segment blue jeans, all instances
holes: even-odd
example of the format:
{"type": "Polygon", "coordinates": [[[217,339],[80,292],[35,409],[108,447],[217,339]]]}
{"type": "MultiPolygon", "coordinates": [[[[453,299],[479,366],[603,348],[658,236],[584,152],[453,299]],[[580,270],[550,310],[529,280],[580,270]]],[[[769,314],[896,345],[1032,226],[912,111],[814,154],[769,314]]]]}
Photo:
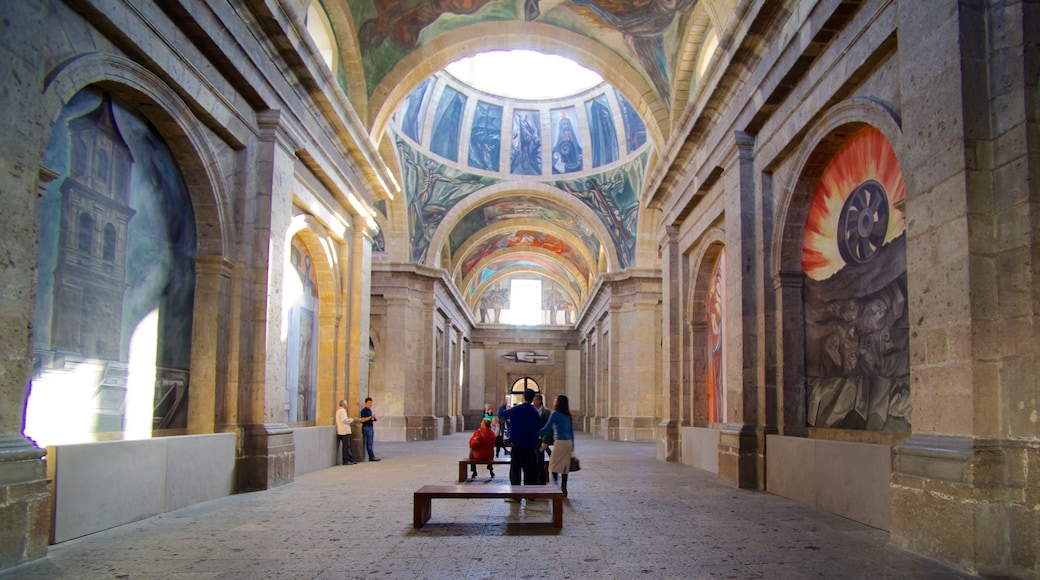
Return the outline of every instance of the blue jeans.
{"type": "Polygon", "coordinates": [[[369,423],[365,423],[362,427],[362,433],[368,457],[370,460],[375,457],[373,449],[374,433],[374,429],[369,423]]]}

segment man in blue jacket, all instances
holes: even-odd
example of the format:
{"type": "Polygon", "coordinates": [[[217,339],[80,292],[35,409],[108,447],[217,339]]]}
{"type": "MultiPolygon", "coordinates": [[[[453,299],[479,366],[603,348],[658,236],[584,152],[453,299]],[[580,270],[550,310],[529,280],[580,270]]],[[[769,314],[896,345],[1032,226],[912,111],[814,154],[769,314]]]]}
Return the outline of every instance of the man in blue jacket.
{"type": "Polygon", "coordinates": [[[536,450],[540,448],[540,440],[536,434],[540,427],[541,421],[539,413],[532,404],[535,393],[532,389],[525,389],[524,394],[524,403],[508,409],[500,408],[499,412],[501,421],[509,420],[512,445],[512,449],[510,469],[510,484],[515,485],[521,485],[521,473],[524,485],[537,485],[536,450]]]}

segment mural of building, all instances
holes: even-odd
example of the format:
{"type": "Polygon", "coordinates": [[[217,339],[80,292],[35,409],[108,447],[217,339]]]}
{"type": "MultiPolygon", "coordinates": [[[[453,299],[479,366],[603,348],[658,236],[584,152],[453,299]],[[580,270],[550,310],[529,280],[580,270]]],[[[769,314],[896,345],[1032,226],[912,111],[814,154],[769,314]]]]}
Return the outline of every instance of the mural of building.
{"type": "Polygon", "coordinates": [[[659,461],[688,463],[730,485],[783,496],[879,529],[894,546],[980,576],[1036,578],[1040,573],[1040,349],[1038,313],[1040,101],[1036,2],[757,0],[377,2],[373,0],[133,1],[41,0],[0,3],[0,58],[5,74],[0,141],[0,353],[0,570],[46,557],[49,545],[232,493],[271,489],[335,464],[333,419],[341,398],[357,413],[369,395],[379,404],[379,437],[399,441],[431,441],[472,428],[485,405],[517,396],[517,385],[536,384],[547,400],[564,393],[583,436],[655,443],[659,461]],[[600,76],[600,82],[551,98],[526,98],[477,86],[447,66],[467,57],[517,48],[562,55],[600,76]],[[539,288],[525,327],[510,321],[513,282],[539,288]]]}

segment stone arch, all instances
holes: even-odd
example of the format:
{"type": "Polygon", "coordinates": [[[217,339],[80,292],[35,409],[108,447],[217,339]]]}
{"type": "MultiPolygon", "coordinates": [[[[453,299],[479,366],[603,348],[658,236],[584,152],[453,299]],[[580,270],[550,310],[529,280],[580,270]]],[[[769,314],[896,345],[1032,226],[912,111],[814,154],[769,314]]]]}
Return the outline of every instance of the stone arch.
{"type": "Polygon", "coordinates": [[[541,182],[504,182],[484,188],[467,196],[446,213],[431,241],[427,260],[444,245],[448,244],[451,230],[471,211],[488,201],[522,195],[546,199],[564,206],[585,221],[599,240],[602,251],[606,252],[609,271],[619,270],[620,262],[607,228],[590,208],[559,189],[541,182]]]}
{"type": "Polygon", "coordinates": [[[684,407],[684,418],[688,416],[693,426],[707,427],[707,401],[708,343],[706,298],[715,261],[725,248],[724,233],[719,227],[712,227],[704,235],[691,259],[693,265],[687,285],[689,289],[685,307],[686,316],[684,321],[689,329],[690,345],[686,353],[689,357],[689,367],[690,379],[684,387],[684,407]]]}
{"type": "Polygon", "coordinates": [[[288,265],[288,254],[294,237],[298,237],[311,256],[318,287],[319,308],[318,317],[317,386],[315,424],[331,424],[341,395],[340,377],[345,375],[336,369],[344,369],[345,330],[340,328],[347,300],[346,290],[342,286],[343,275],[335,248],[338,243],[323,224],[311,215],[299,214],[292,219],[286,233],[283,264],[288,265]]]}
{"type": "Polygon", "coordinates": [[[837,104],[827,111],[815,125],[807,131],[798,148],[792,155],[792,172],[780,191],[777,201],[777,217],[772,240],[772,262],[769,269],[773,273],[798,271],[801,267],[801,253],[805,222],[812,196],[826,165],[849,134],[869,124],[879,130],[892,147],[901,166],[903,157],[901,121],[896,112],[880,101],[868,98],[854,98],[837,104]]]}
{"type": "MultiPolygon", "coordinates": [[[[597,275],[597,264],[591,253],[581,240],[569,232],[565,231],[555,231],[546,228],[544,221],[536,220],[512,219],[490,226],[471,236],[458,250],[455,256],[451,256],[451,263],[444,261],[441,266],[449,269],[450,276],[461,284],[464,274],[462,270],[464,259],[472,249],[499,235],[509,233],[521,229],[529,229],[546,231],[572,246],[589,269],[590,277],[597,275]]],[[[590,281],[578,272],[577,277],[581,284],[583,291],[587,291],[590,281]]]]}
{"type": "Polygon", "coordinates": [[[75,57],[58,65],[46,78],[39,106],[51,112],[52,126],[65,104],[84,88],[95,87],[111,94],[121,102],[130,104],[136,112],[152,124],[166,143],[180,171],[195,213],[197,241],[194,311],[192,316],[190,366],[191,374],[188,433],[210,433],[225,419],[222,415],[233,411],[224,407],[226,375],[229,371],[226,361],[227,329],[220,326],[219,321],[229,315],[231,295],[232,262],[230,258],[236,245],[232,205],[232,195],[215,153],[196,116],[178,94],[158,77],[136,63],[118,55],[99,53],[93,53],[75,57]]]}
{"type": "Polygon", "coordinates": [[[699,2],[692,14],[679,49],[678,61],[672,81],[670,118],[673,125],[678,121],[689,104],[689,100],[697,62],[697,56],[703,44],[706,32],[713,27],[721,26],[718,21],[713,20],[706,6],[699,2]]]}
{"type": "Polygon", "coordinates": [[[375,143],[381,140],[391,117],[401,101],[430,74],[459,58],[490,50],[526,49],[546,51],[571,59],[595,71],[621,92],[639,113],[647,127],[649,139],[657,149],[662,149],[670,131],[667,106],[643,75],[598,43],[582,35],[550,25],[534,22],[509,21],[476,24],[446,33],[411,52],[389,72],[369,98],[370,114],[370,135],[375,143]]]}
{"type": "Polygon", "coordinates": [[[180,169],[196,213],[196,225],[200,255],[230,257],[235,243],[231,193],[217,157],[193,112],[179,96],[158,77],[134,62],[117,55],[93,53],[73,58],[60,65],[46,80],[42,97],[42,106],[54,112],[49,118],[56,119],[62,108],[77,92],[90,86],[95,86],[116,96],[123,102],[135,104],[138,113],[154,125],[167,144],[180,169]]]}
{"type": "Polygon", "coordinates": [[[901,125],[898,115],[887,104],[871,98],[854,98],[839,103],[827,111],[806,133],[791,159],[792,172],[779,191],[776,224],[771,242],[770,272],[776,289],[776,314],[778,342],[778,405],[777,422],[781,435],[807,436],[806,362],[803,290],[805,283],[802,261],[806,222],[813,197],[825,169],[840,147],[852,133],[867,126],[877,128],[892,147],[898,161],[904,158],[901,125]]]}

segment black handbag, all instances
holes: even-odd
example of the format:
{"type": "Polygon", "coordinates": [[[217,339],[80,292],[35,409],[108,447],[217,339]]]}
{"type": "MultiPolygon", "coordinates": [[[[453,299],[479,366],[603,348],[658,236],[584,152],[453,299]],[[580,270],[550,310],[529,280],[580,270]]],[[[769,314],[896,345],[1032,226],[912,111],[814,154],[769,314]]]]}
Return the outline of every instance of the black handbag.
{"type": "Polygon", "coordinates": [[[580,471],[581,467],[579,458],[575,456],[571,456],[570,461],[569,471],[572,472],[580,471]]]}

